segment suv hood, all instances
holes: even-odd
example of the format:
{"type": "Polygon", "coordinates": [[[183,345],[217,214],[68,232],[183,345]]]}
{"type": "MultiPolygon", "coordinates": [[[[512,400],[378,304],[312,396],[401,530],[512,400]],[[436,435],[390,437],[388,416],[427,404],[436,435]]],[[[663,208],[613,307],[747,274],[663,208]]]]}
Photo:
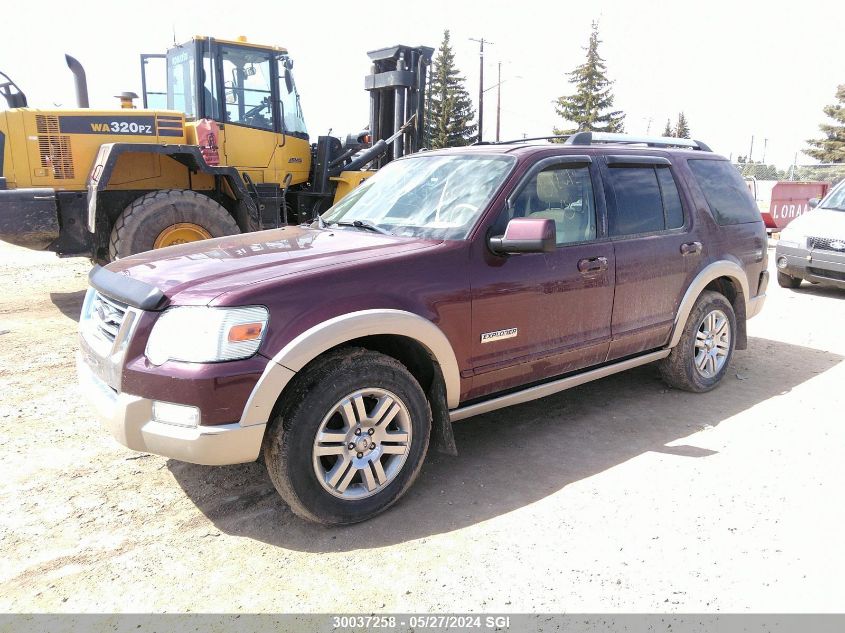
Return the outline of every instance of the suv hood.
{"type": "Polygon", "coordinates": [[[818,207],[794,219],[787,227],[800,231],[805,236],[822,237],[845,240],[845,211],[841,211],[818,207]]]}
{"type": "Polygon", "coordinates": [[[180,245],[134,255],[109,264],[106,269],[157,287],[170,300],[182,305],[205,305],[222,294],[252,284],[289,275],[345,265],[362,260],[390,257],[401,253],[436,246],[438,241],[403,238],[351,229],[315,229],[289,226],[278,229],[230,236],[180,245]]]}

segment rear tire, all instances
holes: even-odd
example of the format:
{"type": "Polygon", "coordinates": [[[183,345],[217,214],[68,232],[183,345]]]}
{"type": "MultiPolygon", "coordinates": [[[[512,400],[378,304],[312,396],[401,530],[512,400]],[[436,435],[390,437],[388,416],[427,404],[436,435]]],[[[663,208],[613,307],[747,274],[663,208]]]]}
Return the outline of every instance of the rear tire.
{"type": "Polygon", "coordinates": [[[265,463],[272,482],[294,513],[305,519],[326,525],[350,524],[366,520],[384,511],[401,498],[417,477],[428,449],[431,424],[431,411],[423,390],[404,365],[390,357],[361,348],[346,348],[326,354],[301,371],[283,397],[282,407],[267,429],[263,449],[265,463]]]}
{"type": "Polygon", "coordinates": [[[783,288],[794,289],[798,288],[801,284],[802,278],[798,277],[794,277],[782,272],[777,272],[777,281],[779,286],[783,288]]]}
{"type": "Polygon", "coordinates": [[[154,249],[157,240],[163,233],[180,225],[194,228],[188,230],[188,235],[192,233],[197,239],[201,239],[207,235],[211,237],[219,237],[240,233],[239,228],[229,212],[221,205],[207,196],[190,190],[161,190],[146,194],[137,199],[122,212],[115,223],[111,233],[109,247],[109,259],[113,261],[130,255],[154,249]]]}
{"type": "Polygon", "coordinates": [[[698,393],[709,391],[716,387],[727,372],[735,346],[736,326],[736,318],[731,304],[722,294],[711,291],[704,291],[699,297],[688,318],[679,342],[672,350],[669,356],[659,362],[659,367],[663,380],[672,387],[698,393]]]}

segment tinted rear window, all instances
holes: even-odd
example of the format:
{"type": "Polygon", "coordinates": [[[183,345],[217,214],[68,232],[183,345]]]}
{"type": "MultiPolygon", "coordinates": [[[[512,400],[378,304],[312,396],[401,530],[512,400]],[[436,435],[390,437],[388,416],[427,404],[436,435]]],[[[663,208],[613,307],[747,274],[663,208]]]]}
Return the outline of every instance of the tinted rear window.
{"type": "Polygon", "coordinates": [[[761,221],[760,212],[745,183],[737,170],[728,161],[723,161],[700,159],[690,159],[688,164],[704,194],[713,216],[717,223],[723,225],[754,222],[761,221]]]}
{"type": "Polygon", "coordinates": [[[683,210],[678,190],[672,175],[668,169],[656,169],[656,171],[661,190],[662,198],[666,216],[666,228],[678,228],[684,226],[684,217],[683,210]]]}
{"type": "Polygon", "coordinates": [[[616,203],[614,208],[608,209],[609,235],[614,236],[633,235],[684,227],[684,213],[678,190],[673,177],[668,167],[649,167],[612,167],[609,171],[610,180],[614,189],[616,203]]]}
{"type": "Polygon", "coordinates": [[[609,213],[609,232],[611,236],[617,236],[651,232],[663,230],[665,226],[661,193],[653,167],[641,168],[620,167],[611,169],[610,176],[616,196],[616,206],[615,213],[609,213]]]}

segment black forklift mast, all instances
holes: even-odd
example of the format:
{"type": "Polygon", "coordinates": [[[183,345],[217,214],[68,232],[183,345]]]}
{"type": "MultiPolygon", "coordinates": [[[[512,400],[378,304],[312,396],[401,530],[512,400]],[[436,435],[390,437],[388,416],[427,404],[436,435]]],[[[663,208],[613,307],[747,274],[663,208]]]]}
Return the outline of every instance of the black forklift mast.
{"type": "Polygon", "coordinates": [[[334,197],[334,182],[330,179],[346,170],[371,169],[381,168],[392,160],[415,152],[423,147],[425,123],[424,110],[425,106],[427,69],[435,49],[428,47],[413,47],[398,45],[368,52],[372,65],[371,73],[365,77],[365,88],[370,94],[369,142],[357,142],[359,137],[351,136],[343,143],[333,136],[321,136],[312,148],[312,175],[309,189],[290,192],[291,221],[309,221],[329,207],[334,197]]]}
{"type": "Polygon", "coordinates": [[[397,46],[367,52],[373,63],[372,73],[365,78],[365,89],[370,92],[370,132],[373,144],[394,136],[415,115],[414,123],[393,141],[392,146],[376,160],[375,166],[380,168],[392,160],[417,151],[422,147],[424,136],[424,116],[427,67],[430,63],[434,49],[427,47],[397,46]]]}

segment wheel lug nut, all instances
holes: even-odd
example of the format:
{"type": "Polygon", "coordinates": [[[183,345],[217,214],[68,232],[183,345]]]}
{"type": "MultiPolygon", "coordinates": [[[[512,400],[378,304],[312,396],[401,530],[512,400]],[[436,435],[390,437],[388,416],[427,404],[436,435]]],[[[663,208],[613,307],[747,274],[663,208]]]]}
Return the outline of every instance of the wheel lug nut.
{"type": "Polygon", "coordinates": [[[349,449],[351,450],[355,448],[355,444],[353,443],[349,443],[348,446],[349,449]]]}
{"type": "Polygon", "coordinates": [[[371,428],[368,431],[369,436],[374,434],[374,430],[375,429],[371,428]]]}
{"type": "Polygon", "coordinates": [[[358,459],[359,457],[360,459],[363,455],[363,453],[359,452],[357,454],[358,459]]]}
{"type": "Polygon", "coordinates": [[[376,448],[376,444],[374,443],[373,443],[369,446],[371,447],[369,448],[374,450],[376,448]]]}
{"type": "Polygon", "coordinates": [[[355,431],[355,435],[361,435],[362,432],[360,428],[356,428],[355,431]]]}

